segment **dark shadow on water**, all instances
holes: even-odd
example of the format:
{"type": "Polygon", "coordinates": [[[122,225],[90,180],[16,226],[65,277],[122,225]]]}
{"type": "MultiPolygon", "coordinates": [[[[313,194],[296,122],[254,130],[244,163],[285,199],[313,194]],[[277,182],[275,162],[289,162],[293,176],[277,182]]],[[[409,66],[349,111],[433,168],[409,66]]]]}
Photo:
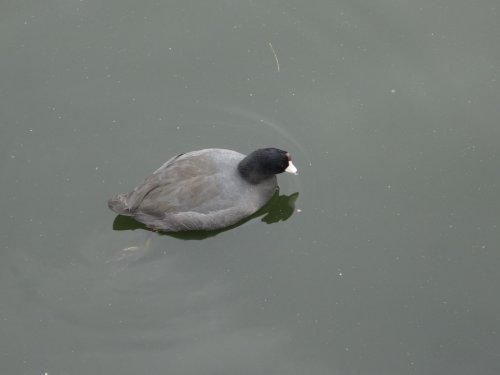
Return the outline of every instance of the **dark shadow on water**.
{"type": "Polygon", "coordinates": [[[299,196],[298,192],[288,195],[280,195],[278,190],[268,203],[263,207],[252,215],[233,225],[219,230],[207,231],[162,232],[154,231],[131,217],[117,215],[113,223],[113,230],[121,231],[122,230],[132,230],[141,229],[156,232],[161,235],[166,235],[180,239],[187,240],[200,240],[214,236],[218,234],[235,228],[251,220],[262,216],[261,221],[270,224],[289,219],[293,214],[295,210],[295,203],[299,196]]]}

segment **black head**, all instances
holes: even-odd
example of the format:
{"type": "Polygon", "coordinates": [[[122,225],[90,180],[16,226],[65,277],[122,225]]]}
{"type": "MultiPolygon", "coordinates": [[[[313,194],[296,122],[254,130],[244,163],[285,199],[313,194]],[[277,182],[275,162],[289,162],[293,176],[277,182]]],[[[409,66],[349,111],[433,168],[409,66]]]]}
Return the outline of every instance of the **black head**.
{"type": "Polygon", "coordinates": [[[263,148],[255,151],[246,156],[238,165],[238,171],[244,179],[253,184],[256,184],[275,175],[283,172],[289,168],[289,171],[293,167],[292,173],[296,172],[295,168],[291,162],[291,158],[288,152],[274,148],[263,148]]]}

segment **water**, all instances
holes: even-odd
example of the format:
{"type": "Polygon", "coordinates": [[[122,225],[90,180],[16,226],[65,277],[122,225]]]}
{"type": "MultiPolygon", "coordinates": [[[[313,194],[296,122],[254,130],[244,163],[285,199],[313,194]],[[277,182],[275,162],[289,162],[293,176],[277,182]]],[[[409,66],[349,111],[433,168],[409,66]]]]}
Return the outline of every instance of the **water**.
{"type": "Polygon", "coordinates": [[[47,1],[8,2],[0,6],[0,103],[1,157],[0,370],[10,374],[155,374],[498,374],[500,370],[499,178],[499,7],[496,1],[314,1],[187,1],[47,1]],[[229,230],[211,235],[172,236],[155,234],[120,220],[106,207],[106,199],[118,192],[129,190],[176,153],[210,147],[224,147],[247,153],[261,146],[275,146],[290,151],[301,175],[279,177],[281,199],[271,211],[229,230]]]}

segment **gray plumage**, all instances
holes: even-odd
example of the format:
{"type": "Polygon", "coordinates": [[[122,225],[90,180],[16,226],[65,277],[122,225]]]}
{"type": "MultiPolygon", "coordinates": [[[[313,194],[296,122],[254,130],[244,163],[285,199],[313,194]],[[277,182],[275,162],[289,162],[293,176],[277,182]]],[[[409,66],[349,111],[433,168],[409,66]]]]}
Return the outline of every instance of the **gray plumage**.
{"type": "Polygon", "coordinates": [[[211,230],[227,227],[252,214],[268,202],[277,188],[277,180],[275,174],[283,172],[288,166],[289,154],[278,149],[262,149],[255,151],[247,157],[235,151],[223,149],[206,149],[177,155],[165,163],[131,192],[119,194],[108,201],[109,208],[119,214],[133,217],[150,228],[164,231],[211,230]]]}

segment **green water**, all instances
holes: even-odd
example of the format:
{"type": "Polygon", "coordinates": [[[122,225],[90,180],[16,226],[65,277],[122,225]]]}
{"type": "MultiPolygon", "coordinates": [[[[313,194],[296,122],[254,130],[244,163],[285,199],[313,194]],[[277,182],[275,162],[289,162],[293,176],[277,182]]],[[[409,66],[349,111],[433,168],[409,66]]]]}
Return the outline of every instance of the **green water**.
{"type": "Polygon", "coordinates": [[[0,179],[2,188],[0,228],[0,372],[7,374],[395,374],[500,374],[500,237],[499,233],[500,67],[500,5],[495,1],[297,1],[90,1],[8,1],[0,5],[0,179]],[[181,152],[212,147],[230,148],[245,153],[268,145],[291,151],[299,176],[279,175],[281,197],[270,210],[234,228],[211,235],[159,235],[118,219],[105,205],[110,195],[129,190],[169,158],[181,152]]]}

